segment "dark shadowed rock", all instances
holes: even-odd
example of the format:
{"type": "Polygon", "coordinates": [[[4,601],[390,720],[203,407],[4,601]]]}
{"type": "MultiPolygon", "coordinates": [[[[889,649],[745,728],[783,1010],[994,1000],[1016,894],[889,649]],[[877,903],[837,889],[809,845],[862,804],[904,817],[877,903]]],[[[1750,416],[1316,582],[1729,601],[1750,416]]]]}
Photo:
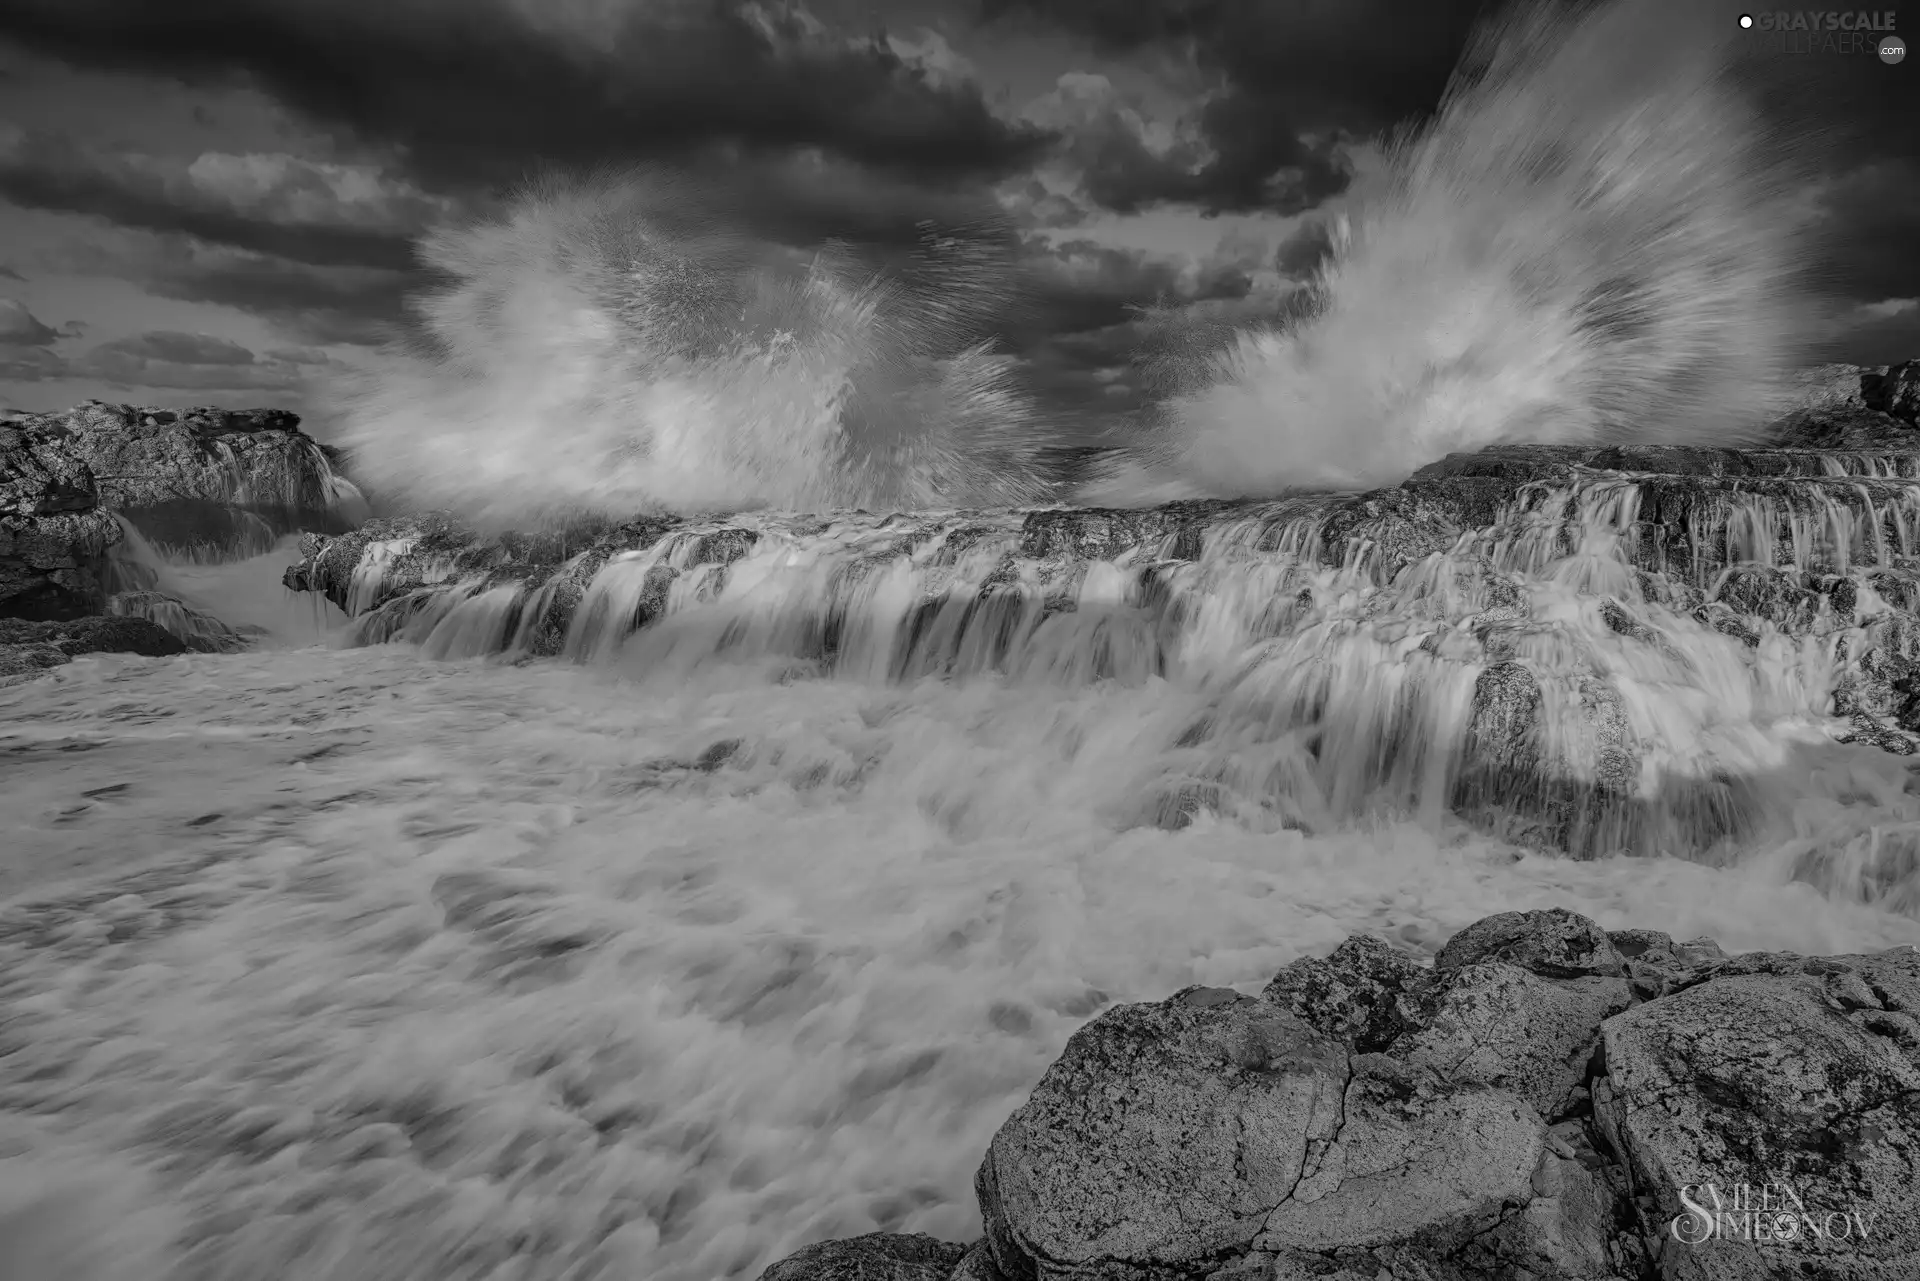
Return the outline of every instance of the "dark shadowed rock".
{"type": "Polygon", "coordinates": [[[88,653],[119,652],[148,656],[169,656],[187,652],[187,646],[173,634],[146,619],[129,617],[89,617],[74,620],[37,622],[15,619],[0,619],[0,644],[51,644],[70,657],[88,653]]]}
{"type": "Polygon", "coordinates": [[[1701,938],[1682,943],[1659,931],[1645,930],[1610,931],[1608,937],[1625,962],[1627,974],[1636,1000],[1651,1000],[1702,980],[1728,961],[1727,956],[1713,939],[1701,938]]]}
{"type": "Polygon", "coordinates": [[[96,510],[36,516],[0,515],[0,616],[33,619],[70,619],[101,613],[109,593],[108,554],[122,539],[122,530],[109,512],[96,510]]]}
{"type": "Polygon", "coordinates": [[[11,682],[64,664],[83,654],[119,652],[152,657],[169,656],[187,652],[188,647],[176,636],[148,619],[127,617],[88,617],[62,621],[35,621],[0,617],[0,680],[11,682]]]}
{"type": "Polygon", "coordinates": [[[1363,1054],[1383,1050],[1418,1019],[1410,992],[1428,972],[1426,968],[1379,938],[1354,935],[1324,958],[1301,958],[1280,971],[1262,993],[1262,999],[1289,1011],[1315,1029],[1363,1054]]]}
{"type": "Polygon", "coordinates": [[[124,535],[117,513],[165,550],[265,551],[279,535],[300,528],[340,530],[362,515],[355,490],[335,474],[324,450],[298,429],[298,417],[280,410],[163,410],[91,402],[57,414],[14,415],[0,422],[0,617],[66,619],[101,614],[110,595],[121,588],[107,560],[124,535]]]}
{"type": "Polygon", "coordinates": [[[66,411],[25,420],[38,430],[59,438],[63,452],[84,464],[94,477],[101,505],[122,512],[156,545],[180,548],[221,547],[260,542],[303,529],[339,532],[367,514],[341,485],[325,452],[299,428],[299,416],[282,410],[158,409],[93,401],[66,411]]]}
{"type": "Polygon", "coordinates": [[[1590,920],[1563,908],[1540,911],[1503,913],[1480,920],[1454,935],[1435,957],[1435,968],[1445,970],[1491,961],[1507,962],[1546,978],[1620,977],[1625,965],[1606,933],[1590,920]]]}
{"type": "MultiPolygon", "coordinates": [[[[877,1233],[810,1246],[779,1262],[761,1274],[761,1281],[951,1281],[968,1248],[944,1242],[923,1234],[877,1233]]],[[[982,1281],[994,1281],[987,1275],[982,1281]]]]}

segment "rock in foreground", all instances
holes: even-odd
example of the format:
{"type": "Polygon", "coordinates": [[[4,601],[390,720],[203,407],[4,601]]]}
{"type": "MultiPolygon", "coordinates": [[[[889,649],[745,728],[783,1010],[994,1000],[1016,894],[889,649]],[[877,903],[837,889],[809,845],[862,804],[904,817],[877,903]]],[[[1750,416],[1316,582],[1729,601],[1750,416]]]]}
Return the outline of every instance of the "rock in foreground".
{"type": "Polygon", "coordinates": [[[89,402],[66,412],[0,418],[0,618],[69,619],[104,613],[108,597],[132,584],[115,582],[114,556],[126,539],[123,519],[163,552],[202,556],[247,554],[267,550],[281,535],[307,528],[340,533],[366,514],[357,490],[335,473],[323,447],[299,430],[297,416],[279,410],[158,409],[89,402]]]}
{"type": "Polygon", "coordinates": [[[992,1142],[975,1182],[987,1235],[971,1247],[880,1234],[811,1247],[769,1269],[764,1281],[894,1278],[917,1281],[1028,1281],[1066,1277],[1121,1281],[1606,1281],[1660,1278],[1675,1281],[1893,1281],[1920,1276],[1920,1222],[1910,1212],[1920,1175],[1920,953],[1810,958],[1789,954],[1726,955],[1708,939],[1682,944],[1652,930],[1609,933],[1569,911],[1492,916],[1461,932],[1425,967],[1377,939],[1353,937],[1327,957],[1295,961],[1256,998],[1228,989],[1191,988],[1159,1003],[1116,1007],[1084,1026],[992,1142]]]}
{"type": "Polygon", "coordinates": [[[32,621],[0,618],[0,684],[66,664],[79,655],[95,653],[127,653],[150,657],[164,657],[188,652],[188,644],[161,626],[145,618],[108,616],[64,621],[32,621]]]}

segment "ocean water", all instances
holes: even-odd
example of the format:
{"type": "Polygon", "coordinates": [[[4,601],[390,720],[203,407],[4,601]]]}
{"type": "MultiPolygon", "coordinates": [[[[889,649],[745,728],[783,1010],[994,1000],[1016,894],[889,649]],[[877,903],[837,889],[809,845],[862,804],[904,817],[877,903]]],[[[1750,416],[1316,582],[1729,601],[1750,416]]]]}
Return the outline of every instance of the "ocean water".
{"type": "Polygon", "coordinates": [[[433,242],[456,281],[428,307],[432,345],[397,351],[347,407],[356,478],[383,502],[438,501],[495,526],[571,513],[724,512],[598,569],[560,657],[531,659],[515,640],[534,593],[452,574],[398,603],[386,599],[407,547],[377,543],[353,574],[354,617],[278,586],[296,548],[172,563],[130,538],[126,609],[235,650],[167,659],[89,655],[0,695],[0,1274],[95,1281],[707,1281],[748,1277],[805,1243],[878,1229],[977,1235],[971,1176],[992,1134],[1088,1017],[1197,982],[1256,990],[1284,963],[1369,931],[1421,956],[1489,912],[1554,906],[1727,947],[1833,953],[1920,943],[1920,792],[1911,758],[1845,742],[1832,700],[1869,651],[1904,655],[1920,503],[1908,463],[1836,461],[1796,505],[1752,493],[1696,509],[1715,554],[1651,567],[1635,543],[1640,484],[1617,476],[1542,493],[1454,545],[1397,562],[1364,530],[1336,556],[1315,553],[1320,508],[1285,487],[1392,480],[1449,449],[1514,439],[1744,440],[1791,345],[1778,245],[1792,223],[1757,164],[1748,108],[1714,72],[1717,44],[1625,39],[1668,8],[1631,3],[1576,29],[1521,27],[1431,132],[1400,149],[1388,200],[1358,220],[1307,329],[1251,330],[1199,368],[1108,495],[1247,494],[1276,501],[1210,517],[1193,545],[1077,534],[1050,550],[1025,547],[1036,421],[990,342],[992,255],[941,248],[954,309],[928,319],[893,285],[664,230],[632,182],[533,195],[510,218],[433,242]],[[1475,687],[1495,667],[1538,685],[1537,749],[1501,823],[1455,802],[1473,758],[1475,687]],[[1854,604],[1728,630],[1697,604],[1746,571],[1848,579],[1854,604]],[[1576,844],[1526,821],[1565,796],[1629,798],[1576,844]],[[690,285],[720,280],[750,316],[737,328],[687,304],[690,285]]]}
{"type": "MultiPolygon", "coordinates": [[[[1250,686],[1217,684],[1238,665],[1197,644],[1169,676],[1092,653],[1086,631],[1029,638],[1027,663],[890,680],[797,670],[778,645],[741,642],[744,615],[780,616],[778,576],[763,564],[590,662],[432,656],[419,644],[293,647],[162,659],[92,656],[0,693],[0,809],[14,835],[1,866],[0,1241],[65,1278],[742,1278],[809,1241],[883,1228],[968,1239],[979,1231],[970,1177],[992,1133],[1084,1019],[1115,1002],[1158,999],[1191,982],[1255,989],[1287,961],[1366,931],[1428,956],[1457,928],[1494,911],[1564,905],[1603,923],[1714,937],[1729,949],[1867,950],[1920,941],[1909,870],[1888,875],[1876,851],[1908,852],[1919,815],[1908,758],[1832,742],[1766,672],[1693,636],[1747,700],[1694,728],[1787,790],[1737,851],[1579,860],[1499,841],[1425,806],[1354,799],[1248,727],[1286,661],[1250,686]],[[1150,798],[1197,767],[1182,733],[1213,708],[1261,767],[1239,800],[1158,822],[1150,798]]],[[[1422,676],[1391,628],[1318,628],[1339,717],[1374,733],[1406,717],[1414,684],[1434,725],[1459,710],[1460,682],[1422,676]]],[[[1577,631],[1581,596],[1538,576],[1537,646],[1577,631]]],[[[203,592],[266,585],[285,556],[196,571],[203,592]]],[[[1677,732],[1688,715],[1647,685],[1639,703],[1677,732]]]]}

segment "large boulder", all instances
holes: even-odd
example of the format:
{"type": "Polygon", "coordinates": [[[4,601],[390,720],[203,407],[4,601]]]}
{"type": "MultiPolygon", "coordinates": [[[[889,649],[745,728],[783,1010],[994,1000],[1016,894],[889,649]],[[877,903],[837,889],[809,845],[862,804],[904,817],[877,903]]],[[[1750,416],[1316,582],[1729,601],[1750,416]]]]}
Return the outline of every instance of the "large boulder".
{"type": "Polygon", "coordinates": [[[975,1181],[986,1235],[969,1247],[878,1235],[809,1248],[764,1274],[769,1281],[824,1281],[867,1276],[916,1281],[1305,1281],[1642,1281],[1646,1279],[1884,1281],[1920,1276],[1920,1228],[1905,1210],[1920,1179],[1920,954],[1911,949],[1874,957],[1728,956],[1709,939],[1681,943],[1653,930],[1607,932],[1573,912],[1557,910],[1490,916],[1455,935],[1429,966],[1366,936],[1284,968],[1256,999],[1230,989],[1190,988],[1160,1003],[1118,1006],[1086,1024],[992,1141],[975,1181]]]}
{"type": "Polygon", "coordinates": [[[1819,1281],[1886,1281],[1920,1276],[1920,1222],[1911,1211],[1920,1180],[1920,954],[1909,951],[1886,956],[1811,958],[1768,954],[1729,960],[1703,981],[1612,1018],[1604,1026],[1607,1073],[1598,1083],[1596,1118],[1613,1150],[1623,1153],[1634,1188],[1652,1210],[1641,1226],[1663,1277],[1691,1281],[1804,1278],[1819,1281]]]}
{"type": "Polygon", "coordinates": [[[325,449],[299,429],[299,416],[282,410],[162,409],[89,401],[70,410],[15,419],[10,426],[47,443],[68,469],[87,472],[99,506],[122,513],[155,545],[178,551],[235,553],[266,550],[281,535],[305,529],[339,533],[367,515],[358,491],[336,472],[325,449]]]}
{"type": "MultiPolygon", "coordinates": [[[[129,524],[165,552],[228,555],[267,550],[280,535],[299,529],[339,532],[365,513],[357,490],[336,473],[325,449],[299,430],[297,416],[279,410],[149,409],[94,401],[60,413],[0,416],[0,617],[67,621],[111,612],[110,598],[151,585],[124,551],[129,524]]],[[[197,622],[186,639],[194,648],[231,647],[208,641],[209,628],[197,622]]]]}
{"type": "Polygon", "coordinates": [[[127,653],[157,658],[185,653],[189,647],[170,631],[145,618],[107,616],[58,621],[34,621],[0,617],[0,683],[8,683],[64,664],[81,655],[95,653],[127,653]]]}
{"type": "Polygon", "coordinates": [[[93,471],[65,447],[65,436],[38,419],[0,421],[0,617],[60,619],[100,613],[108,593],[105,569],[106,552],[122,538],[119,526],[101,507],[93,471]]]}
{"type": "Polygon", "coordinates": [[[874,1233],[855,1238],[814,1244],[778,1263],[763,1274],[763,1281],[950,1281],[968,1249],[921,1234],[874,1233]]]}

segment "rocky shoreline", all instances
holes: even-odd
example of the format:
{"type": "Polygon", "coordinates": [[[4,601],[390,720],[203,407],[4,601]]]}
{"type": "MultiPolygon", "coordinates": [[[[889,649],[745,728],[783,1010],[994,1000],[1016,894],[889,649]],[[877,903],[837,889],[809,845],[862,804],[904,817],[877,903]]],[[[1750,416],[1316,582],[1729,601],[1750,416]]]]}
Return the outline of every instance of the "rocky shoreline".
{"type": "Polygon", "coordinates": [[[283,410],[159,409],[94,401],[60,413],[0,417],[0,621],[70,625],[41,631],[12,626],[0,634],[0,679],[32,674],[83,652],[170,653],[160,635],[172,635],[183,649],[222,650],[242,647],[245,638],[153,591],[152,566],[142,564],[128,541],[136,536],[164,555],[217,559],[261,553],[286,534],[307,530],[342,533],[366,518],[365,504],[324,447],[300,430],[298,417],[283,410]]]}
{"type": "Polygon", "coordinates": [[[876,1234],[811,1246],[766,1270],[762,1281],[1308,1281],[1787,1281],[1888,1281],[1920,1275],[1920,1225],[1911,1208],[1920,1180],[1920,954],[1909,947],[1877,956],[1805,957],[1781,952],[1728,956],[1709,938],[1680,943],[1657,931],[1606,931],[1572,911],[1492,915],[1454,935],[1428,967],[1370,936],[1283,968],[1256,998],[1227,988],[1188,988],[1158,1003],[1114,1007],[1086,1024],[994,1138],[975,1178],[985,1237],[968,1245],[914,1235],[876,1234]]]}
{"type": "MultiPolygon", "coordinates": [[[[1920,364],[1810,373],[1806,403],[1756,449],[1510,447],[1443,459],[1388,490],[1136,509],[643,519],[534,533],[485,534],[437,512],[372,521],[326,451],[279,411],[158,410],[100,404],[0,421],[0,685],[97,651],[162,656],[226,644],[181,624],[128,551],[135,537],[176,555],[244,555],[293,531],[304,535],[286,587],[323,595],[349,613],[359,642],[420,640],[431,654],[595,657],[724,589],[770,548],[814,559],[785,616],[727,622],[781,627],[797,673],[882,658],[873,669],[904,680],[1003,660],[1015,641],[1077,615],[1101,663],[1147,653],[1225,586],[1252,603],[1270,639],[1313,617],[1349,636],[1385,617],[1466,673],[1454,813],[1500,803],[1529,823],[1537,843],[1573,855],[1609,852],[1651,821],[1686,821],[1689,849],[1732,838],[1765,778],[1656,779],[1664,812],[1638,790],[1647,746],[1631,740],[1621,691],[1589,677],[1588,644],[1631,646],[1634,661],[1681,673],[1829,648],[1839,659],[1830,704],[1846,738],[1904,756],[1920,752],[1920,364]],[[1524,660],[1555,620],[1529,617],[1522,595],[1565,566],[1586,627],[1553,637],[1564,671],[1524,660]],[[876,600],[893,612],[879,641],[858,632],[876,600]],[[1124,588],[1135,632],[1100,612],[1124,588]],[[1550,730],[1577,739],[1578,761],[1552,755],[1550,730]],[[1407,585],[1408,568],[1444,563],[1431,580],[1407,585]]],[[[815,1244],[767,1270],[764,1281],[1747,1281],[1904,1281],[1920,1272],[1920,952],[1866,956],[1726,955],[1714,941],[1600,926],[1559,909],[1489,917],[1456,934],[1428,965],[1373,937],[1288,965],[1256,995],[1210,987],[1107,1010],[1081,1028],[984,1153],[975,1186],[985,1235],[971,1243],[883,1233],[815,1244]]],[[[1232,782],[1197,771],[1177,793],[1143,798],[1143,822],[1182,826],[1232,782]]],[[[1213,707],[1178,744],[1232,756],[1231,708],[1213,707]]],[[[1912,853],[1895,842],[1872,852],[1883,898],[1913,882],[1912,853]]]]}

